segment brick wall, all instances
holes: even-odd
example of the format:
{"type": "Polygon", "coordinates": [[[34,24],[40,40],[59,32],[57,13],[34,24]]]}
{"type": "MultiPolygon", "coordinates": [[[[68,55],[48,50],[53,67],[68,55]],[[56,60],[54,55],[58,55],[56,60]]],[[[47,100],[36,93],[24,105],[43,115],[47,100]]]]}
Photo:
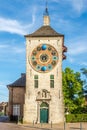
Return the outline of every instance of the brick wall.
{"type": "Polygon", "coordinates": [[[23,116],[23,110],[24,98],[24,94],[25,92],[24,87],[8,87],[9,89],[9,115],[13,115],[13,105],[19,104],[21,109],[20,110],[20,115],[23,116]]]}

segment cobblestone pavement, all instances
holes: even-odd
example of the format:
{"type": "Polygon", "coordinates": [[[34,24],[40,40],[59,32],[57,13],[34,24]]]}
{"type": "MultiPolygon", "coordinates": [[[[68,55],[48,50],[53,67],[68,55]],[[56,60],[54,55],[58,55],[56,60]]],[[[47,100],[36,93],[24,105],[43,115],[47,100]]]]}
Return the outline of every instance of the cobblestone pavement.
{"type": "Polygon", "coordinates": [[[65,124],[59,124],[55,125],[49,124],[22,124],[8,123],[1,123],[0,121],[0,130],[87,130],[87,123],[68,123],[64,125],[65,124]]]}

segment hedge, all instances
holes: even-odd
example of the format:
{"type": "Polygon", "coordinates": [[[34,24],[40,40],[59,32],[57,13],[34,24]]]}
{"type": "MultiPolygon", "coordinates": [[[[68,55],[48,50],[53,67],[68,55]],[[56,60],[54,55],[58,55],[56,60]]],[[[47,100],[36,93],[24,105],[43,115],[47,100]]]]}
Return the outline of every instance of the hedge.
{"type": "Polygon", "coordinates": [[[4,113],[2,112],[0,112],[0,116],[4,115],[4,113]]]}
{"type": "Polygon", "coordinates": [[[66,118],[66,122],[87,122],[87,114],[69,114],[65,116],[66,118]]]}

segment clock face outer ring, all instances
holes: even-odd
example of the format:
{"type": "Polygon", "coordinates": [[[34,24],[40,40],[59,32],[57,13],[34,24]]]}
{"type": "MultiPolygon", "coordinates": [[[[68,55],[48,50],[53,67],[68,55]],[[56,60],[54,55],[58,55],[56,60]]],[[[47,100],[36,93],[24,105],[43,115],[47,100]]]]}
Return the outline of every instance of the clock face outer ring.
{"type": "Polygon", "coordinates": [[[39,45],[35,48],[33,50],[30,56],[30,57],[29,61],[33,69],[38,72],[45,73],[50,71],[57,65],[58,61],[58,53],[56,49],[52,46],[48,44],[41,44],[39,45]]]}

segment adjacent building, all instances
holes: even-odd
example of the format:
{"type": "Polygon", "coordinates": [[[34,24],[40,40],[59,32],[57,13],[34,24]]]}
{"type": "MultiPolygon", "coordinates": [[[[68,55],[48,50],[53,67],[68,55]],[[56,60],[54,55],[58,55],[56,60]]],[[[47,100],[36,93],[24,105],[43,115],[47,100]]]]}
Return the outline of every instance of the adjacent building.
{"type": "Polygon", "coordinates": [[[23,72],[21,75],[21,77],[11,84],[7,85],[7,86],[9,90],[9,104],[8,102],[9,108],[9,115],[11,120],[16,120],[17,115],[18,116],[22,118],[23,116],[24,111],[23,113],[24,108],[23,110],[24,100],[25,91],[26,81],[26,76],[23,72]]]}
{"type": "Polygon", "coordinates": [[[0,105],[0,113],[4,115],[8,115],[8,110],[9,112],[8,107],[8,102],[1,102],[0,105]]]}

